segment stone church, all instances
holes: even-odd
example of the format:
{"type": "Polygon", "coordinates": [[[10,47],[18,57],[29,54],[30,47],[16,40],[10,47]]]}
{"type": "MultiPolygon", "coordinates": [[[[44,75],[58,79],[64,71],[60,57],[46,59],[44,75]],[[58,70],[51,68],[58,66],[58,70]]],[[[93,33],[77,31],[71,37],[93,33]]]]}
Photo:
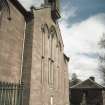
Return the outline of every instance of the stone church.
{"type": "Polygon", "coordinates": [[[43,5],[39,8],[31,7],[31,11],[28,11],[21,5],[19,1],[15,0],[0,0],[0,90],[0,105],[7,105],[5,104],[12,105],[65,105],[69,105],[69,87],[68,68],[68,64],[69,58],[63,53],[64,47],[58,23],[58,20],[60,17],[59,0],[45,0],[43,5]],[[21,90],[20,88],[21,86],[17,84],[23,84],[21,90]]]}

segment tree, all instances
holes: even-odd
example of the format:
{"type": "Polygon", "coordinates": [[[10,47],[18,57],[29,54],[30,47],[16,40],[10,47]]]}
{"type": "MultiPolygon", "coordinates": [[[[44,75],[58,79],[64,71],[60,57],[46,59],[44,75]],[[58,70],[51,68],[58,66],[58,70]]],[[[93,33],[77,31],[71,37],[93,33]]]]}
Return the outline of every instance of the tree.
{"type": "Polygon", "coordinates": [[[101,52],[99,55],[99,70],[102,74],[102,77],[104,81],[103,85],[105,85],[105,35],[104,33],[99,42],[99,44],[101,52]]]}
{"type": "Polygon", "coordinates": [[[73,82],[75,80],[77,80],[77,74],[75,73],[72,74],[72,78],[73,82]]]}
{"type": "Polygon", "coordinates": [[[82,81],[80,79],[79,80],[76,73],[73,73],[72,76],[70,84],[70,86],[72,86],[77,84],[82,81]]]}

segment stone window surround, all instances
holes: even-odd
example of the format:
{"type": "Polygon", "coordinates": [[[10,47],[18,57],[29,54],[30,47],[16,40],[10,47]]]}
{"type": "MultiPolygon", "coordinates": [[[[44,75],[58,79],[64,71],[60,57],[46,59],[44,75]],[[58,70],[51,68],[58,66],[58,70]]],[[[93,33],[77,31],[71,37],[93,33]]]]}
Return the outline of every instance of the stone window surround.
{"type": "MultiPolygon", "coordinates": [[[[42,84],[44,83],[44,63],[45,63],[45,49],[46,47],[45,47],[46,45],[45,45],[46,44],[45,41],[46,41],[46,29],[48,31],[48,35],[49,35],[49,29],[48,29],[48,25],[47,24],[42,24],[42,26],[41,26],[41,31],[42,31],[42,58],[41,58],[41,82],[42,84]]],[[[49,36],[48,37],[49,37],[49,36]]]]}
{"type": "MultiPolygon", "coordinates": [[[[53,88],[54,86],[54,67],[53,67],[55,62],[54,61],[54,55],[55,57],[54,52],[55,51],[51,50],[55,48],[53,47],[57,48],[57,55],[58,55],[59,55],[60,52],[61,50],[60,42],[58,40],[56,31],[54,26],[51,26],[50,31],[49,30],[48,25],[46,24],[42,24],[41,28],[42,34],[42,53],[41,68],[41,82],[43,85],[44,79],[43,81],[44,77],[44,63],[45,59],[44,61],[45,55],[45,41],[46,37],[45,39],[46,35],[45,37],[46,33],[46,30],[48,30],[48,34],[49,44],[49,51],[50,55],[49,53],[48,64],[48,83],[50,88],[53,88]],[[57,44],[58,45],[54,46],[54,42],[56,38],[57,40],[57,44]]],[[[59,56],[58,56],[57,56],[56,60],[56,67],[59,69],[59,56]]],[[[59,87],[59,81],[57,80],[58,85],[57,88],[59,87]]],[[[59,71],[58,69],[57,72],[59,72],[59,71]]],[[[56,73],[58,74],[60,73],[56,73]]]]}

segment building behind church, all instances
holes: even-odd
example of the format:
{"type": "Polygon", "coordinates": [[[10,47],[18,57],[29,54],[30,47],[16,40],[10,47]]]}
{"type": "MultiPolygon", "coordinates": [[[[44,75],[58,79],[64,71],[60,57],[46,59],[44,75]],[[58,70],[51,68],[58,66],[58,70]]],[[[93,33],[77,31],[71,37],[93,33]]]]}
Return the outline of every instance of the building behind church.
{"type": "MultiPolygon", "coordinates": [[[[5,86],[8,88],[8,86],[12,86],[15,84],[19,84],[23,83],[24,84],[23,88],[22,103],[24,105],[69,105],[69,87],[68,68],[68,64],[69,58],[63,53],[64,47],[59,27],[58,22],[57,20],[60,18],[59,1],[57,0],[45,0],[45,2],[43,6],[37,9],[35,7],[31,7],[31,11],[27,11],[17,0],[7,0],[7,4],[5,5],[0,5],[0,58],[0,83],[2,87],[5,86]]],[[[4,89],[5,91],[2,90],[2,94],[0,98],[2,100],[3,96],[6,99],[3,99],[4,105],[11,102],[16,104],[16,100],[13,101],[13,98],[9,99],[7,98],[10,94],[7,90],[4,89]]],[[[12,92],[11,91],[11,96],[17,96],[19,92],[15,91],[17,92],[12,92]]]]}
{"type": "Polygon", "coordinates": [[[90,78],[82,82],[80,82],[70,87],[70,94],[71,92],[70,97],[70,101],[71,105],[105,105],[105,87],[104,87],[96,82],[95,83],[95,79],[94,77],[90,77],[90,78]]]}

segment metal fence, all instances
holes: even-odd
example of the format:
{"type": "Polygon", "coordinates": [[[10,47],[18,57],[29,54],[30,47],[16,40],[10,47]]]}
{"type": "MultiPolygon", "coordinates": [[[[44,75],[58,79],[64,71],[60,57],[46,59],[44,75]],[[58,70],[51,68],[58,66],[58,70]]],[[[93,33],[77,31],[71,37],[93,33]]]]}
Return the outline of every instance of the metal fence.
{"type": "Polygon", "coordinates": [[[21,84],[16,84],[10,83],[0,82],[0,105],[22,105],[23,91],[23,83],[21,84]]]}

